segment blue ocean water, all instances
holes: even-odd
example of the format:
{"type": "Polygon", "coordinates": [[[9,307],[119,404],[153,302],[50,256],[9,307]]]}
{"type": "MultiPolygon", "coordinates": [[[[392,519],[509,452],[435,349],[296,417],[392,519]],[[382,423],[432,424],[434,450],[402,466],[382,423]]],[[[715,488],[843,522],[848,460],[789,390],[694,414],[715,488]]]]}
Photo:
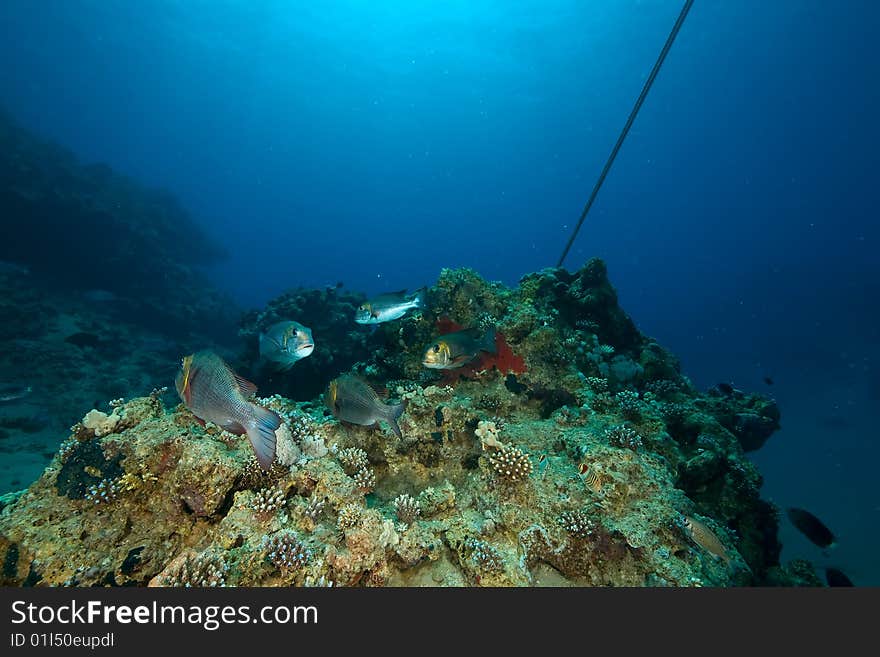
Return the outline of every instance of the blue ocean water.
{"type": "MultiPolygon", "coordinates": [[[[90,0],[45,4],[8,0],[0,4],[0,104],[22,125],[71,149],[85,162],[103,162],[143,183],[169,189],[230,256],[205,272],[243,308],[256,308],[288,287],[336,284],[371,293],[432,283],[442,267],[470,266],[488,278],[513,284],[525,273],[554,265],[680,8],[679,1],[539,2],[423,2],[161,1],[118,3],[90,0]]],[[[880,585],[880,498],[876,485],[880,350],[877,303],[880,294],[876,196],[880,63],[872,40],[880,27],[880,9],[868,3],[791,0],[716,3],[697,0],[565,264],[574,270],[592,255],[605,259],[623,306],[644,331],[681,356],[684,371],[700,388],[724,381],[777,398],[784,428],[752,457],[765,477],[765,495],[780,506],[805,506],[828,522],[841,543],[830,561],[783,520],[783,561],[799,556],[841,567],[859,584],[880,585]]],[[[198,261],[200,243],[184,245],[198,261]]]]}

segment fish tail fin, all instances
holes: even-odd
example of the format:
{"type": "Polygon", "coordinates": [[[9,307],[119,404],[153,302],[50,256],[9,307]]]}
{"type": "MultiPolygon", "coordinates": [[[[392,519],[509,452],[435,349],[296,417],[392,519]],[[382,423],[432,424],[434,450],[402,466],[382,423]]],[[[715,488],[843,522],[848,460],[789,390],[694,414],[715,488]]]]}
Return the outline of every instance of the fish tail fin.
{"type": "Polygon", "coordinates": [[[413,303],[416,308],[424,308],[426,304],[427,287],[421,287],[413,293],[412,299],[413,303]]]}
{"type": "Polygon", "coordinates": [[[257,460],[261,468],[265,471],[269,470],[275,457],[276,449],[276,436],[275,432],[280,426],[282,422],[280,417],[275,412],[252,403],[252,417],[246,425],[246,431],[257,460]]]}
{"type": "Polygon", "coordinates": [[[491,327],[485,334],[482,343],[482,350],[483,350],[493,355],[497,354],[496,337],[496,331],[495,327],[491,327]]]}
{"type": "Polygon", "coordinates": [[[387,406],[386,420],[398,438],[403,438],[402,433],[397,421],[404,411],[407,403],[405,401],[398,404],[392,404],[387,406]]]}

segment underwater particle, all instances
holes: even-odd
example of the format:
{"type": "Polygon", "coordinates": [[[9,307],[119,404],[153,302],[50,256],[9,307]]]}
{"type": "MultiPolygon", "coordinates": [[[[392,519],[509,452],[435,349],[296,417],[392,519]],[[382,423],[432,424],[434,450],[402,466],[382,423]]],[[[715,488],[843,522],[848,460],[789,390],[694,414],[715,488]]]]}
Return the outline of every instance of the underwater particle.
{"type": "Polygon", "coordinates": [[[786,512],[789,519],[796,528],[813,543],[821,548],[830,548],[835,546],[836,542],[835,536],[827,526],[813,514],[803,509],[791,507],[786,512]]]}
{"type": "Polygon", "coordinates": [[[255,493],[253,508],[258,515],[267,516],[272,514],[284,505],[285,499],[284,493],[279,488],[264,488],[255,493]]]}
{"type": "Polygon", "coordinates": [[[505,445],[489,455],[489,461],[493,469],[500,477],[514,482],[526,478],[531,474],[533,467],[528,455],[517,447],[505,445]]]}
{"type": "Polygon", "coordinates": [[[397,519],[401,522],[409,525],[420,517],[421,513],[421,505],[417,499],[406,493],[396,497],[393,503],[397,519]]]}
{"type": "Polygon", "coordinates": [[[466,540],[465,546],[471,551],[470,560],[475,567],[480,570],[490,572],[499,572],[504,570],[504,563],[503,558],[498,550],[488,542],[471,537],[466,540]]]}
{"type": "Polygon", "coordinates": [[[340,449],[337,454],[337,459],[345,472],[348,476],[353,476],[359,471],[368,468],[369,464],[368,455],[363,449],[356,447],[340,449]]]}
{"type": "Polygon", "coordinates": [[[591,514],[585,510],[581,509],[572,511],[564,511],[557,519],[558,524],[568,533],[577,538],[586,538],[592,536],[596,527],[595,522],[591,514]]]}
{"type": "Polygon", "coordinates": [[[338,420],[362,426],[375,426],[381,420],[385,421],[392,429],[398,438],[402,438],[402,433],[399,426],[398,421],[405,408],[405,402],[394,404],[387,404],[381,401],[375,390],[364,380],[359,377],[349,374],[343,374],[330,382],[324,396],[324,403],[338,420]]]}
{"type": "Polygon", "coordinates": [[[269,536],[264,536],[261,545],[261,549],[264,553],[265,559],[287,575],[302,568],[310,561],[312,556],[311,552],[299,539],[293,531],[285,530],[269,536]]]}
{"type": "Polygon", "coordinates": [[[255,455],[262,469],[268,471],[275,457],[276,445],[275,431],[281,426],[282,420],[278,414],[249,400],[258,391],[256,386],[239,375],[218,355],[210,351],[200,351],[185,357],[175,380],[175,387],[185,406],[201,421],[210,421],[233,433],[247,434],[255,455]]]}
{"type": "Polygon", "coordinates": [[[689,516],[684,516],[684,527],[689,538],[703,549],[711,554],[714,558],[723,560],[729,568],[732,559],[731,555],[715,534],[703,523],[689,516]]]}
{"type": "Polygon", "coordinates": [[[337,526],[339,529],[344,530],[355,527],[359,522],[361,518],[362,510],[359,505],[351,503],[343,506],[338,510],[337,526]]]}
{"type": "Polygon", "coordinates": [[[159,575],[150,584],[154,586],[175,587],[225,587],[228,570],[228,565],[222,555],[210,549],[197,554],[190,552],[177,558],[159,575]]]}
{"type": "Polygon", "coordinates": [[[641,436],[633,429],[624,425],[618,425],[618,426],[607,429],[605,433],[606,440],[608,440],[609,444],[616,447],[629,449],[634,451],[640,449],[643,445],[641,436]]]}
{"type": "Polygon", "coordinates": [[[376,484],[376,478],[372,468],[364,468],[357,472],[352,478],[357,489],[362,492],[367,493],[373,490],[376,484]]]}

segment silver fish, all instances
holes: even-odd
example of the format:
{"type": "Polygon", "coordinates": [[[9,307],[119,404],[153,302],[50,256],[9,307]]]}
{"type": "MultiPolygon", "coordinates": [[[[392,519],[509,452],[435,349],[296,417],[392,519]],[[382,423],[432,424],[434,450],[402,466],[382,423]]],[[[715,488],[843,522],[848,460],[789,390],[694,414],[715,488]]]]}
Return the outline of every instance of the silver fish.
{"type": "Polygon", "coordinates": [[[266,332],[260,335],[259,342],[260,355],[262,359],[273,363],[283,370],[289,369],[298,361],[312,354],[315,346],[311,330],[295,321],[284,321],[275,324],[268,328],[266,332]]]}
{"type": "Polygon", "coordinates": [[[331,382],[325,394],[325,403],[337,419],[354,424],[365,426],[371,426],[378,425],[378,420],[383,420],[389,424],[398,438],[403,437],[397,421],[405,407],[405,403],[393,404],[387,404],[381,401],[377,394],[367,382],[355,376],[348,374],[344,374],[331,382]]]}
{"type": "Polygon", "coordinates": [[[201,351],[184,358],[175,381],[175,386],[181,399],[188,409],[200,420],[212,422],[233,433],[247,434],[259,464],[264,471],[269,469],[275,457],[276,445],[276,430],[281,426],[281,418],[274,412],[258,405],[249,399],[256,393],[256,386],[237,374],[215,352],[201,351]]]}
{"type": "Polygon", "coordinates": [[[360,324],[377,324],[395,320],[402,317],[411,310],[425,307],[425,300],[426,288],[423,287],[411,294],[407,294],[406,290],[383,294],[364,303],[356,310],[355,321],[360,324]]]}
{"type": "Polygon", "coordinates": [[[0,402],[9,402],[24,398],[32,392],[32,386],[5,385],[0,387],[0,402]]]}

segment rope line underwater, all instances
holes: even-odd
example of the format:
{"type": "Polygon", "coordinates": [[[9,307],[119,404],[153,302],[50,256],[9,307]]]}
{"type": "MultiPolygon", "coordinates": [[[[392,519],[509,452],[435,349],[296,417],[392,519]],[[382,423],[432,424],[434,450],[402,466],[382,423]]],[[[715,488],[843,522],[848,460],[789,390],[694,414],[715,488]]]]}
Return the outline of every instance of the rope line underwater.
{"type": "Polygon", "coordinates": [[[572,246],[611,167],[665,59],[691,7],[693,0],[685,0],[684,5],[662,49],[620,134],[607,160],[587,202],[580,216],[579,220],[562,253],[556,267],[561,267],[572,246]]]}

